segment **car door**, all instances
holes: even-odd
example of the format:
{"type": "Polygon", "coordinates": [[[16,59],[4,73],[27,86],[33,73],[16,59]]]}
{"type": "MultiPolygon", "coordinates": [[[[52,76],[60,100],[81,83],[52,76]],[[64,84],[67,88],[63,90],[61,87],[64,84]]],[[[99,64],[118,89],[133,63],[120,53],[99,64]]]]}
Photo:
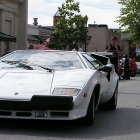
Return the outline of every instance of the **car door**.
{"type": "MultiPolygon", "coordinates": [[[[89,68],[98,70],[98,69],[104,66],[102,65],[104,64],[102,64],[98,61],[89,55],[85,53],[86,54],[83,54],[84,57],[89,67],[89,68]]],[[[100,88],[101,92],[102,93],[106,87],[108,83],[107,75],[108,73],[107,72],[99,71],[98,71],[99,73],[98,72],[99,79],[101,86],[101,90],[100,88]]]]}

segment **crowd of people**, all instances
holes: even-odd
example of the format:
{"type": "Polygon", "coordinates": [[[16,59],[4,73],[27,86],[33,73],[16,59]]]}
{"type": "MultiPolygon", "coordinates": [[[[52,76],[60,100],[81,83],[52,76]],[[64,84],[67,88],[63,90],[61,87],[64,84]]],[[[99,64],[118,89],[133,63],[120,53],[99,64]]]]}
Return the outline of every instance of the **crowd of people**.
{"type": "Polygon", "coordinates": [[[113,55],[110,59],[111,63],[114,65],[116,73],[120,76],[118,77],[122,77],[124,79],[130,80],[131,73],[133,73],[133,77],[136,73],[137,68],[138,70],[137,65],[135,59],[136,58],[130,57],[126,54],[122,57],[120,53],[121,50],[119,44],[118,46],[118,41],[117,37],[113,37],[112,36],[111,41],[107,46],[105,52],[112,52],[113,54],[113,55]]]}
{"type": "Polygon", "coordinates": [[[122,56],[124,57],[120,57],[119,62],[120,63],[119,67],[121,72],[119,73],[122,78],[125,79],[130,80],[130,77],[133,76],[134,77],[137,73],[138,68],[136,62],[135,58],[134,57],[130,57],[127,55],[122,56]]]}

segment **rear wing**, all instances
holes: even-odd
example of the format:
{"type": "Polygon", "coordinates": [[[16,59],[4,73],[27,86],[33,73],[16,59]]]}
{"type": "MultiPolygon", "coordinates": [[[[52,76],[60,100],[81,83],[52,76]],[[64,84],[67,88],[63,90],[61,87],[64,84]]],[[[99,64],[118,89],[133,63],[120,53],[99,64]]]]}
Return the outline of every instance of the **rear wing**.
{"type": "Polygon", "coordinates": [[[110,53],[106,52],[108,53],[104,52],[86,52],[89,54],[99,61],[104,65],[106,65],[110,63],[110,59],[113,55],[113,53],[109,52],[110,53]]]}
{"type": "Polygon", "coordinates": [[[113,56],[113,53],[111,52],[86,52],[89,54],[94,54],[101,55],[109,57],[113,56]]]}

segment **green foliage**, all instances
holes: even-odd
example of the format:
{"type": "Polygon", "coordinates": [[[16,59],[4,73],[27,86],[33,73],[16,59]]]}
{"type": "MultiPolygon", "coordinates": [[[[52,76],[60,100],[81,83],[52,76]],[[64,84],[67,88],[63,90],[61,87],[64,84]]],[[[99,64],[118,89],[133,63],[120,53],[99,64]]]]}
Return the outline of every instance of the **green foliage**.
{"type": "Polygon", "coordinates": [[[120,16],[118,16],[116,22],[119,23],[119,24],[122,29],[122,33],[127,34],[131,34],[131,37],[130,38],[133,42],[134,45],[135,43],[140,41],[140,0],[119,0],[118,3],[122,5],[122,7],[120,11],[120,16]]]}
{"type": "Polygon", "coordinates": [[[56,45],[58,49],[62,49],[63,48],[67,45],[68,45],[72,46],[73,42],[76,42],[78,44],[85,43],[87,36],[87,31],[88,33],[87,26],[86,28],[88,17],[86,16],[82,16],[80,13],[79,15],[80,11],[79,6],[79,2],[75,3],[74,0],[66,0],[66,2],[61,5],[63,6],[59,7],[58,8],[59,13],[61,17],[62,18],[58,18],[57,23],[55,27],[55,31],[51,34],[51,42],[49,46],[50,47],[56,47],[56,45]]]}

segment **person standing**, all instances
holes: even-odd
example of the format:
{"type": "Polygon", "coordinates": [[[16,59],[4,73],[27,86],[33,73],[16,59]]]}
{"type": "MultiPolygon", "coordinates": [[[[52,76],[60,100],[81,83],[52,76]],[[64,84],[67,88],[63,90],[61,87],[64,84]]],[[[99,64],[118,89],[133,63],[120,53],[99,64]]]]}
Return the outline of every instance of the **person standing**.
{"type": "Polygon", "coordinates": [[[124,69],[125,76],[124,77],[128,80],[130,80],[130,63],[128,55],[125,55],[124,69]]]}
{"type": "Polygon", "coordinates": [[[137,58],[139,55],[139,44],[136,45],[136,51],[135,49],[136,55],[137,58]]]}
{"type": "Polygon", "coordinates": [[[71,51],[79,51],[78,45],[75,43],[73,45],[73,50],[71,51]]]}
{"type": "Polygon", "coordinates": [[[34,49],[34,45],[30,44],[28,48],[29,49],[34,49]]]}
{"type": "Polygon", "coordinates": [[[138,68],[136,62],[135,58],[133,57],[131,57],[130,61],[129,59],[130,67],[130,75],[135,76],[137,73],[138,68]]]}
{"type": "Polygon", "coordinates": [[[115,72],[118,73],[118,60],[120,55],[120,51],[121,51],[119,44],[118,46],[118,41],[117,37],[112,37],[111,39],[111,43],[108,44],[106,48],[105,52],[113,52],[113,55],[110,59],[111,63],[113,64],[115,68],[115,72]]]}
{"type": "Polygon", "coordinates": [[[136,55],[136,60],[139,61],[140,51],[139,43],[137,43],[136,46],[136,51],[135,49],[136,55]]]}
{"type": "Polygon", "coordinates": [[[81,47],[80,46],[78,51],[80,52],[83,52],[83,48],[81,47]]]}
{"type": "Polygon", "coordinates": [[[68,44],[65,48],[66,51],[70,51],[70,48],[68,44]]]}

